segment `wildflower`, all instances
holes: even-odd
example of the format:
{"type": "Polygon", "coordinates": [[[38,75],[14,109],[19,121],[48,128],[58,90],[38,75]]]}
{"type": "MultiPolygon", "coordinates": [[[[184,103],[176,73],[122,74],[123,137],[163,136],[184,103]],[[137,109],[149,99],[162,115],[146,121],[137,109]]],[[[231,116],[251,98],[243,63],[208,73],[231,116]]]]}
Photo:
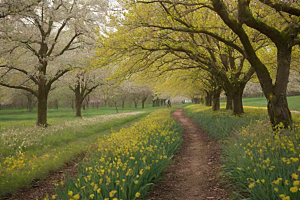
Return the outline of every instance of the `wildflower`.
{"type": "Polygon", "coordinates": [[[242,169],[238,167],[236,168],[241,171],[242,169]]]}
{"type": "Polygon", "coordinates": [[[260,181],[263,183],[266,181],[263,179],[260,181]]]}
{"type": "Polygon", "coordinates": [[[254,182],[250,184],[249,187],[250,189],[254,187],[255,186],[255,182],[254,182]]]}
{"type": "Polygon", "coordinates": [[[293,180],[294,179],[298,179],[298,175],[294,173],[292,175],[293,180]]]}
{"type": "Polygon", "coordinates": [[[293,183],[294,186],[298,186],[300,182],[299,180],[295,181],[293,183]]]}
{"type": "Polygon", "coordinates": [[[136,197],[140,197],[140,193],[138,191],[135,195],[136,197]]]}
{"type": "Polygon", "coordinates": [[[76,200],[77,200],[81,197],[79,196],[81,195],[77,194],[72,197],[76,200]]]}
{"type": "Polygon", "coordinates": [[[138,180],[135,180],[134,183],[137,184],[138,184],[138,180]]]}
{"type": "Polygon", "coordinates": [[[287,196],[282,199],[283,200],[290,200],[290,196],[287,196]]]}
{"type": "Polygon", "coordinates": [[[298,191],[298,187],[291,187],[290,190],[293,194],[294,193],[298,191]]]}
{"type": "Polygon", "coordinates": [[[285,179],[285,184],[288,185],[289,184],[287,179],[286,181],[285,179]]]}
{"type": "Polygon", "coordinates": [[[94,194],[90,194],[89,197],[91,199],[95,198],[94,197],[94,194]]]}
{"type": "Polygon", "coordinates": [[[68,191],[68,195],[71,196],[73,196],[73,191],[68,191]]]}
{"type": "Polygon", "coordinates": [[[100,193],[101,189],[99,189],[101,188],[97,189],[97,193],[100,193]]]}
{"type": "Polygon", "coordinates": [[[56,199],[56,195],[52,195],[52,199],[56,199]]]}
{"type": "Polygon", "coordinates": [[[278,192],[278,188],[274,188],[274,191],[278,192]]]}
{"type": "Polygon", "coordinates": [[[284,194],[280,194],[279,196],[281,199],[285,197],[285,195],[284,194]]]}

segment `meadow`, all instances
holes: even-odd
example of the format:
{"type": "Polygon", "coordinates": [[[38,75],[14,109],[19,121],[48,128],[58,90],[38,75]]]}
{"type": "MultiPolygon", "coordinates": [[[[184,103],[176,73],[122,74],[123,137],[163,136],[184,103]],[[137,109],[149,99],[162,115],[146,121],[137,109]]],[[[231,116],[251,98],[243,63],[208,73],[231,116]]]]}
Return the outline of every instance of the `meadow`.
{"type": "Polygon", "coordinates": [[[115,113],[115,108],[110,108],[106,107],[97,109],[88,109],[83,112],[83,118],[74,118],[74,112],[70,109],[50,109],[48,114],[50,126],[46,128],[35,127],[35,113],[29,113],[22,110],[1,110],[0,149],[0,196],[10,193],[14,193],[15,190],[21,187],[30,187],[33,180],[45,178],[50,171],[54,171],[60,168],[63,164],[68,162],[73,159],[77,155],[82,153],[88,151],[95,141],[100,140],[111,134],[112,130],[118,131],[123,127],[127,127],[145,117],[150,113],[154,111],[166,107],[151,107],[149,106],[144,109],[128,108],[120,109],[120,113],[115,113]]]}
{"type": "Polygon", "coordinates": [[[245,114],[239,117],[231,115],[231,112],[224,109],[214,112],[208,107],[201,105],[192,105],[185,107],[186,113],[199,123],[204,130],[208,131],[212,138],[220,140],[223,144],[223,164],[221,176],[225,177],[231,182],[227,185],[235,190],[233,199],[257,199],[261,200],[270,199],[274,200],[281,199],[287,200],[294,199],[300,199],[300,183],[299,178],[300,170],[299,166],[300,150],[300,114],[293,114],[294,125],[294,129],[290,131],[280,129],[280,124],[277,132],[273,132],[267,116],[267,112],[265,109],[245,108],[245,114]]]}
{"type": "MultiPolygon", "coordinates": [[[[4,109],[0,111],[0,129],[7,128],[26,127],[30,127],[35,126],[37,113],[36,109],[28,113],[26,109],[4,109]]],[[[48,109],[47,115],[49,124],[55,124],[59,122],[66,121],[75,120],[75,111],[71,108],[63,108],[59,107],[59,109],[48,109]]],[[[116,111],[115,107],[104,107],[94,108],[90,106],[89,109],[82,110],[82,117],[87,118],[100,115],[114,114],[116,111]]],[[[147,111],[153,111],[162,107],[153,107],[149,104],[145,104],[145,109],[141,109],[140,106],[137,108],[132,107],[118,108],[119,113],[123,113],[146,110],[147,111]]]]}
{"type": "MultiPolygon", "coordinates": [[[[267,101],[265,97],[257,97],[253,98],[243,98],[243,105],[245,106],[262,107],[267,107],[267,101]]],[[[289,96],[291,97],[287,97],[288,102],[290,110],[299,111],[300,111],[300,96],[289,96]]],[[[221,106],[226,106],[226,102],[225,100],[221,100],[221,106]]]]}

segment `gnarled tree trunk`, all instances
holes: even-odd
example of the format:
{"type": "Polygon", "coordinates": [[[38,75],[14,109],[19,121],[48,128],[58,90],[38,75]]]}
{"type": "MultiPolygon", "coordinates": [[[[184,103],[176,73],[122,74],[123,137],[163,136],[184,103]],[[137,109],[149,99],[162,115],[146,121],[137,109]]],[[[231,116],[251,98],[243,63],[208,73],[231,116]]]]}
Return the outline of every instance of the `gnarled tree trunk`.
{"type": "Polygon", "coordinates": [[[242,100],[243,91],[244,87],[242,88],[236,89],[234,93],[233,94],[232,104],[233,106],[233,114],[236,115],[240,115],[244,113],[243,105],[242,100]]]}
{"type": "Polygon", "coordinates": [[[205,102],[206,106],[212,106],[212,92],[210,91],[205,91],[206,93],[205,102]]]}
{"type": "Polygon", "coordinates": [[[226,94],[226,110],[232,110],[233,108],[233,101],[232,94],[230,92],[226,92],[225,96],[226,94]]]}
{"type": "Polygon", "coordinates": [[[218,87],[214,89],[213,94],[213,103],[212,110],[215,111],[219,110],[220,108],[220,95],[222,91],[222,88],[220,87],[218,87]]]}

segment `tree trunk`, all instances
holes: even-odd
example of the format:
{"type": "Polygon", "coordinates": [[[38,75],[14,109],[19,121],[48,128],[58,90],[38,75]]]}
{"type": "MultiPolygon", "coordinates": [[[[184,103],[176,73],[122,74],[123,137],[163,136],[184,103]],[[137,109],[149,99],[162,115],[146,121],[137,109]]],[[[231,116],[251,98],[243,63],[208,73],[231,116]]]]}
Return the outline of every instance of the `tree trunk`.
{"type": "Polygon", "coordinates": [[[233,108],[233,97],[231,96],[233,96],[230,92],[226,92],[226,98],[227,96],[226,103],[226,110],[232,110],[233,108]]]}
{"type": "Polygon", "coordinates": [[[223,88],[220,87],[216,88],[213,92],[213,103],[212,110],[215,111],[219,110],[220,108],[220,96],[222,89],[223,88]]]}
{"type": "Polygon", "coordinates": [[[142,102],[142,109],[144,109],[144,105],[146,100],[147,100],[147,97],[144,97],[141,102],[142,102]]]}
{"type": "Polygon", "coordinates": [[[118,111],[117,105],[117,102],[114,102],[114,104],[116,109],[116,113],[120,113],[118,111]]]}
{"type": "Polygon", "coordinates": [[[82,106],[83,110],[87,109],[86,108],[85,103],[83,103],[82,106]]]}
{"type": "Polygon", "coordinates": [[[291,57],[291,48],[288,43],[286,47],[278,48],[277,59],[277,71],[276,78],[275,87],[273,87],[273,92],[269,93],[264,92],[268,102],[268,112],[274,131],[278,125],[282,124],[285,129],[291,128],[292,124],[292,116],[288,106],[286,95],[287,87],[289,76],[291,57]]]}
{"type": "Polygon", "coordinates": [[[137,106],[138,102],[136,101],[134,101],[135,105],[135,108],[137,108],[137,106]]]}
{"type": "Polygon", "coordinates": [[[244,87],[237,89],[236,90],[233,94],[232,102],[233,110],[233,114],[236,115],[240,115],[244,113],[243,106],[242,98],[243,92],[244,87]]]}
{"type": "Polygon", "coordinates": [[[292,120],[291,112],[290,111],[288,107],[288,103],[286,97],[287,96],[283,96],[277,95],[279,96],[271,95],[270,95],[268,99],[268,113],[270,120],[272,124],[273,130],[275,130],[278,128],[291,128],[292,120]],[[283,127],[276,127],[281,124],[283,125],[283,127]]]}
{"type": "Polygon", "coordinates": [[[78,117],[82,117],[81,111],[82,105],[82,103],[78,100],[76,99],[75,105],[76,109],[76,115],[74,116],[78,117]]]}
{"type": "Polygon", "coordinates": [[[155,107],[155,102],[157,101],[153,100],[152,99],[152,104],[153,102],[152,107],[155,107]]]}
{"type": "Polygon", "coordinates": [[[212,95],[211,91],[206,91],[206,95],[205,100],[206,106],[212,106],[212,95]]]}
{"type": "Polygon", "coordinates": [[[78,84],[75,88],[75,101],[76,115],[74,116],[78,117],[82,117],[81,110],[83,101],[82,97],[83,98],[80,92],[80,87],[78,84]]]}
{"type": "Polygon", "coordinates": [[[124,110],[125,104],[125,100],[122,100],[122,107],[124,110]]]}
{"type": "Polygon", "coordinates": [[[45,128],[48,124],[47,123],[47,102],[48,92],[46,86],[46,81],[42,78],[41,78],[38,86],[37,101],[38,101],[37,106],[37,118],[36,125],[39,126],[45,126],[45,128]]]}

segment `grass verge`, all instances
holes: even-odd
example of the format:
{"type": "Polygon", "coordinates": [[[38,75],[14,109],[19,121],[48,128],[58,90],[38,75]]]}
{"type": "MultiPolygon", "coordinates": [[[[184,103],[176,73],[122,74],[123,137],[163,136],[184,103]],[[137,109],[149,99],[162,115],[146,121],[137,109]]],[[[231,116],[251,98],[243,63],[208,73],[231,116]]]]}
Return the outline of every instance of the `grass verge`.
{"type": "Polygon", "coordinates": [[[299,179],[300,169],[299,165],[300,149],[300,115],[293,115],[295,126],[294,130],[288,131],[273,132],[269,123],[266,110],[246,108],[245,113],[242,117],[238,117],[232,116],[230,111],[222,110],[215,112],[201,105],[186,106],[186,113],[196,121],[215,138],[223,140],[223,162],[224,166],[222,174],[231,180],[232,185],[236,191],[235,199],[257,199],[262,200],[269,199],[276,200],[282,199],[286,200],[293,199],[300,199],[300,183],[299,179]]]}

